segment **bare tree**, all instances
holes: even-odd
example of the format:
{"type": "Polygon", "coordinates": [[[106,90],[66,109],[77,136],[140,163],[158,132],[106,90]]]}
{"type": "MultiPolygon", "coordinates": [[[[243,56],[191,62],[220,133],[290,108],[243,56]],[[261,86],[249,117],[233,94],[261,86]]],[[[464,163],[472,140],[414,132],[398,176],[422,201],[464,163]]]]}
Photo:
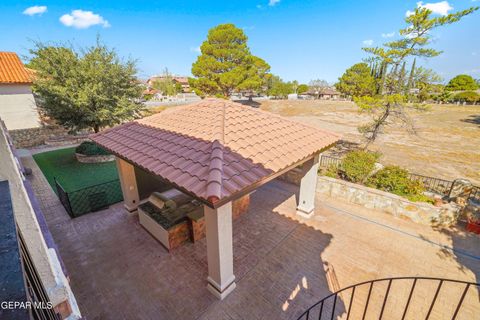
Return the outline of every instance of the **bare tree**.
{"type": "Polygon", "coordinates": [[[318,99],[320,95],[323,91],[324,90],[330,87],[330,86],[326,80],[318,79],[314,80],[312,80],[309,82],[309,86],[310,90],[314,92],[315,94],[316,99],[318,99]]]}

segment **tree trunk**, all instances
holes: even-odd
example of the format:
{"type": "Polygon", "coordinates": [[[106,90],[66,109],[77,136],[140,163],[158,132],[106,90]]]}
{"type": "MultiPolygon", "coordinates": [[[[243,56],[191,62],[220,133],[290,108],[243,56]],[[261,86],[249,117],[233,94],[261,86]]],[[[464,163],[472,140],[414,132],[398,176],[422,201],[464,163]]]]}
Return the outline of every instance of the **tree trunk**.
{"type": "Polygon", "coordinates": [[[98,123],[97,125],[96,123],[93,127],[95,133],[98,133],[100,130],[98,123]]]}

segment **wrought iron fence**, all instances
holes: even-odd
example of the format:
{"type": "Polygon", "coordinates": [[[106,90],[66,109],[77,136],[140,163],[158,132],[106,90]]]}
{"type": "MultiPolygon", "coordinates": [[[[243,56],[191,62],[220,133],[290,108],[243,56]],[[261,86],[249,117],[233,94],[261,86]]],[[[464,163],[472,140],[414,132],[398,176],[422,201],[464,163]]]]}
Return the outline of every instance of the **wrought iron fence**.
{"type": "Polygon", "coordinates": [[[425,189],[428,191],[436,193],[443,195],[448,195],[454,182],[442,179],[411,173],[409,173],[410,180],[411,179],[417,181],[421,181],[425,189]]]}
{"type": "Polygon", "coordinates": [[[480,313],[480,302],[478,298],[479,283],[428,277],[397,277],[372,280],[347,287],[327,296],[307,309],[298,319],[303,320],[316,319],[314,320],[336,319],[340,317],[344,319],[404,319],[408,318],[423,319],[438,319],[439,314],[442,319],[472,319],[480,313]]]}
{"type": "MultiPolygon", "coordinates": [[[[448,196],[453,185],[454,181],[431,177],[413,173],[409,173],[410,179],[417,181],[421,181],[425,189],[425,190],[445,196],[448,196]]],[[[321,168],[327,168],[331,166],[335,166],[337,168],[341,168],[342,159],[337,157],[322,155],[320,159],[320,164],[319,164],[321,168]]],[[[472,192],[470,194],[469,199],[473,199],[480,202],[480,186],[473,186],[472,192]]]]}
{"type": "Polygon", "coordinates": [[[77,217],[84,214],[104,209],[112,204],[117,203],[123,200],[123,195],[121,189],[120,182],[118,179],[107,182],[68,192],[63,188],[57,179],[55,179],[55,183],[58,196],[62,204],[71,217],[77,217]]]}
{"type": "Polygon", "coordinates": [[[327,168],[331,166],[338,168],[341,166],[342,160],[341,158],[334,157],[330,156],[322,155],[320,159],[320,167],[325,168],[327,168]]]}
{"type": "Polygon", "coordinates": [[[480,202],[480,187],[476,186],[474,186],[469,196],[469,199],[476,201],[476,202],[480,202]]]}

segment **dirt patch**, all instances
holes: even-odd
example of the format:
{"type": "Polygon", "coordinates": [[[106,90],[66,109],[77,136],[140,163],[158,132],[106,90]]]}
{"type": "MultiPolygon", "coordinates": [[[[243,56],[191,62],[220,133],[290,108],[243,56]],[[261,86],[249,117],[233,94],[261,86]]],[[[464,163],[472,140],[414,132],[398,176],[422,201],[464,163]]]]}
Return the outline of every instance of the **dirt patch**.
{"type": "MultiPolygon", "coordinates": [[[[380,161],[385,164],[397,164],[417,173],[447,179],[466,178],[479,185],[480,179],[480,106],[433,105],[426,111],[412,111],[411,115],[415,124],[416,134],[409,134],[400,126],[394,125],[386,129],[384,134],[368,149],[382,152],[383,156],[380,161]]],[[[316,101],[296,101],[279,100],[275,101],[262,101],[261,109],[275,113],[322,128],[341,133],[344,140],[340,146],[334,152],[341,154],[353,148],[360,146],[364,141],[357,127],[370,121],[368,115],[360,113],[354,102],[316,101]]]]}

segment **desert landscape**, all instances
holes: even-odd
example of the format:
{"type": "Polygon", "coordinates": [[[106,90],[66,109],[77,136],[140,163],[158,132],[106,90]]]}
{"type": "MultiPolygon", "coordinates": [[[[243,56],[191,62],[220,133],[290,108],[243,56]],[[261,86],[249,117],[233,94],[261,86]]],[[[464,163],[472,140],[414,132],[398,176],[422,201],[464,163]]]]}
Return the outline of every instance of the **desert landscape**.
{"type": "MultiPolygon", "coordinates": [[[[461,178],[470,179],[475,185],[480,185],[480,106],[440,105],[429,105],[426,111],[411,111],[410,114],[415,123],[416,133],[412,135],[399,125],[388,126],[380,138],[367,148],[373,151],[378,151],[382,153],[381,164],[395,164],[406,168],[414,173],[450,180],[461,178]]],[[[365,141],[356,127],[369,122],[369,114],[359,113],[357,106],[352,102],[347,101],[291,100],[269,100],[260,102],[260,108],[287,117],[342,134],[343,142],[328,152],[340,156],[349,150],[363,147],[365,141]]]]}

